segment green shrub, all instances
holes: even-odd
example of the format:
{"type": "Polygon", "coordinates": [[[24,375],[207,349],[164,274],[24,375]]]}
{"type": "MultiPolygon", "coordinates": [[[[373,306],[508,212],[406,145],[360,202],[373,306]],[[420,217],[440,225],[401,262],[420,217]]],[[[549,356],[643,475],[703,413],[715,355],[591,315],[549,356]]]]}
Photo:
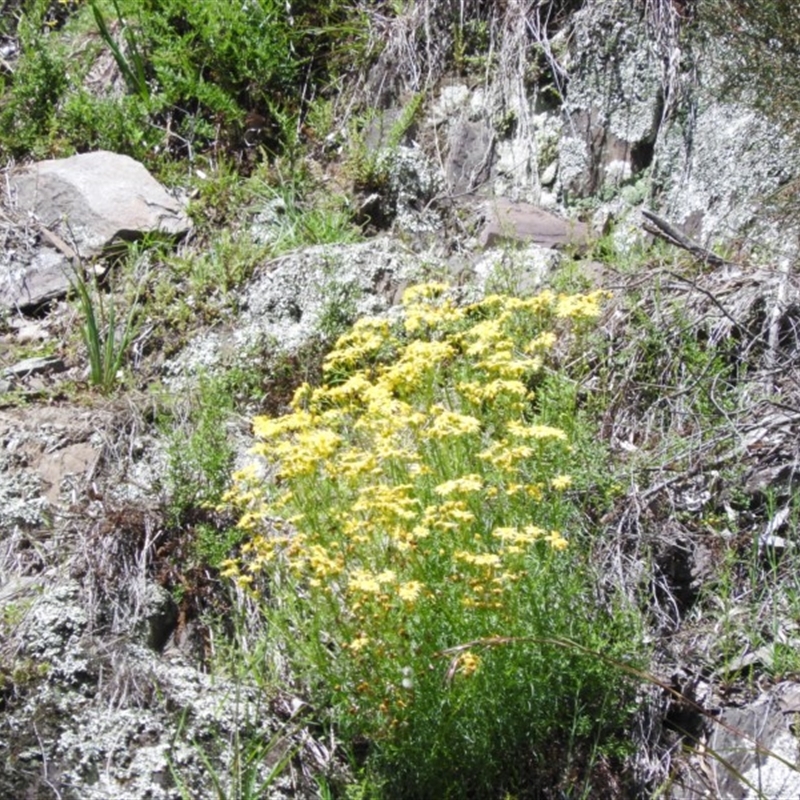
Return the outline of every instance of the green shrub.
{"type": "Polygon", "coordinates": [[[0,116],[0,147],[15,155],[58,153],[107,147],[142,159],[168,155],[194,158],[199,151],[240,153],[255,143],[276,151],[287,134],[287,119],[296,124],[308,100],[324,91],[336,68],[348,69],[366,46],[367,21],[343,2],[293,3],[289,14],[284,0],[261,0],[251,3],[231,3],[220,0],[198,3],[187,0],[97,0],[76,8],[61,30],[49,30],[47,2],[25,3],[18,29],[22,53],[13,73],[5,78],[0,116]],[[82,85],[100,50],[86,38],[86,30],[94,26],[119,67],[129,94],[121,98],[96,96],[82,85]],[[254,141],[245,135],[254,125],[259,130],[254,141]],[[259,122],[246,122],[248,114],[259,122]]]}
{"type": "Polygon", "coordinates": [[[640,653],[636,613],[610,598],[599,608],[589,557],[591,542],[581,534],[572,486],[582,483],[581,457],[556,419],[575,420],[574,392],[554,390],[553,381],[570,382],[544,366],[556,344],[576,343],[599,310],[602,293],[562,296],[547,292],[526,300],[494,295],[470,306],[458,307],[443,284],[426,284],[406,291],[403,320],[395,326],[382,319],[359,320],[326,358],[322,387],[300,386],[288,416],[256,418],[257,452],[272,465],[277,481],[265,484],[253,469],[240,471],[228,499],[240,509],[239,527],[250,535],[242,560],[227,563],[226,573],[261,598],[278,662],[287,657],[295,677],[350,745],[367,744],[366,769],[383,796],[420,798],[534,796],[558,782],[575,797],[587,788],[568,777],[570,767],[619,752],[632,706],[631,687],[607,659],[637,663],[640,653]],[[554,407],[547,400],[570,398],[572,408],[554,407]]]}
{"type": "Polygon", "coordinates": [[[17,29],[21,53],[12,76],[2,75],[3,102],[0,106],[0,140],[10,155],[16,156],[30,153],[39,156],[45,153],[55,127],[59,103],[69,83],[69,76],[66,53],[57,41],[55,34],[44,32],[44,5],[37,3],[30,12],[21,16],[17,29]]]}
{"type": "Polygon", "coordinates": [[[212,507],[220,501],[229,484],[230,470],[235,453],[226,428],[234,411],[234,393],[227,377],[201,376],[195,390],[189,399],[188,407],[177,408],[162,420],[163,427],[169,434],[167,485],[169,496],[168,518],[173,525],[179,526],[203,510],[212,507]]]}

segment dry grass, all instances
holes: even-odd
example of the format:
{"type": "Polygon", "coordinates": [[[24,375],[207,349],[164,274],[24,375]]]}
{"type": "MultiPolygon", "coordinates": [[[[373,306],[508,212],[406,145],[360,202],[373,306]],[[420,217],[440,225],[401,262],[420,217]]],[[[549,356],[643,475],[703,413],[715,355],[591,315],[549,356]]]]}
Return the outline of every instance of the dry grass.
{"type": "MultiPolygon", "coordinates": [[[[780,612],[777,597],[756,598],[750,584],[767,578],[792,592],[795,557],[788,557],[778,570],[771,561],[753,562],[753,548],[765,535],[787,529],[800,450],[796,434],[800,416],[800,279],[783,267],[730,266],[714,270],[685,260],[668,268],[655,263],[629,277],[620,277],[604,320],[600,354],[587,375],[588,396],[602,396],[604,439],[610,443],[620,486],[619,494],[600,523],[604,532],[597,553],[607,592],[622,592],[645,606],[657,641],[653,671],[668,686],[681,665],[694,662],[697,648],[706,651],[721,605],[733,603],[739,610],[742,642],[756,630],[770,630],[780,612]],[[728,597],[716,597],[722,557],[736,552],[728,597]]],[[[675,685],[688,701],[682,711],[677,698],[652,686],[637,736],[641,746],[634,766],[642,785],[657,786],[676,767],[680,748],[711,723],[702,710],[710,697],[697,698],[695,681],[675,685]],[[680,735],[673,726],[695,725],[694,734],[680,735]]]]}

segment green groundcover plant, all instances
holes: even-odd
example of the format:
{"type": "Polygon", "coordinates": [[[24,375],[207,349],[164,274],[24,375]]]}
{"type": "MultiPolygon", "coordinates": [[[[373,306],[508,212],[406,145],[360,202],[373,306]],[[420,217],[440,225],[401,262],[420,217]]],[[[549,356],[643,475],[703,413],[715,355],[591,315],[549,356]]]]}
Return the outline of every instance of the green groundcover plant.
{"type": "Polygon", "coordinates": [[[255,467],[238,472],[228,500],[240,509],[239,526],[250,535],[241,558],[227,562],[224,572],[262,600],[277,664],[284,664],[355,752],[364,751],[367,772],[378,796],[419,798],[537,796],[556,781],[573,797],[585,792],[592,761],[618,756],[632,708],[633,689],[612,661],[636,662],[641,651],[636,613],[619,601],[598,598],[596,578],[589,564],[590,542],[578,529],[574,489],[581,460],[564,428],[551,423],[566,410],[550,408],[544,396],[565,397],[567,392],[546,390],[547,381],[569,381],[547,365],[555,348],[576,346],[599,312],[604,293],[558,296],[548,291],[528,299],[493,295],[470,305],[457,305],[445,284],[426,284],[406,290],[400,320],[364,318],[339,340],[325,361],[322,386],[301,385],[286,416],[255,418],[256,452],[271,465],[275,480],[265,481],[255,467]]]}
{"type": "Polygon", "coordinates": [[[332,0],[325,2],[270,0],[231,3],[226,0],[91,0],[87,3],[46,0],[22,0],[15,15],[19,54],[12,70],[0,71],[0,156],[57,156],[101,148],[123,152],[156,166],[173,157],[193,161],[200,155],[251,159],[260,148],[273,155],[293,139],[312,99],[324,94],[340,75],[358,67],[368,52],[369,21],[358,5],[332,0]],[[110,53],[121,80],[115,81],[103,59],[110,53]]]}

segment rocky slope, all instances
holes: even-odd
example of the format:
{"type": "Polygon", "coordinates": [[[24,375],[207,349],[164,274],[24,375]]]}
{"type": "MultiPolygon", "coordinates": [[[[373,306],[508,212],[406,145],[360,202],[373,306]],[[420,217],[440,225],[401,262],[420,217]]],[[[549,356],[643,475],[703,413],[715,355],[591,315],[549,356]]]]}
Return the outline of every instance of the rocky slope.
{"type": "MultiPolygon", "coordinates": [[[[550,26],[538,6],[505,2],[489,33],[492,50],[466,78],[419,45],[421,19],[398,22],[361,89],[380,113],[364,136],[381,163],[372,181],[352,187],[352,206],[374,235],[358,243],[314,246],[262,261],[214,326],[199,326],[177,351],[161,355],[142,330],[131,346],[131,369],[143,377],[106,400],[71,389],[86,377],[83,354],[64,346],[79,322],[61,276],[96,224],[111,233],[101,246],[134,231],[129,211],[124,228],[113,227],[111,202],[87,213],[55,192],[48,215],[26,196],[19,169],[8,167],[4,206],[0,438],[0,798],[167,798],[219,796],[321,797],[314,775],[340,775],[345,769],[335,743],[322,740],[302,699],[265,691],[246,677],[213,669],[227,645],[206,618],[232,616],[231,601],[215,572],[191,556],[185,534],[168,519],[176,460],[151,385],[188,397],[204,374],[242,368],[268,352],[273,375],[222,424],[233,462],[243,459],[250,442],[245,414],[286,397],[276,365],[295,373],[314,366],[311,353],[342,320],[389,311],[407,283],[435,274],[473,287],[532,291],[559,280],[573,286],[604,286],[616,294],[602,325],[602,351],[585,388],[610,397],[602,427],[625,484],[600,524],[605,544],[597,550],[611,585],[647,597],[654,659],[640,722],[638,754],[625,776],[607,779],[606,796],[795,798],[800,791],[793,724],[798,709],[795,491],[799,283],[793,273],[796,237],[765,214],[763,199],[797,176],[792,147],[757,113],[719,97],[715,54],[692,43],[679,3],[585,2],[550,26]],[[396,124],[424,92],[412,124],[396,124]],[[244,731],[262,750],[243,753],[244,731]],[[655,229],[641,209],[657,211],[655,229]]],[[[263,199],[250,205],[234,235],[257,244],[276,240],[287,209],[263,199]]],[[[183,218],[173,196],[144,203],[158,218],[136,222],[136,233],[163,229],[164,214],[183,218]]],[[[240,596],[241,627],[220,630],[247,650],[248,626],[257,624],[240,596]]],[[[317,164],[334,192],[341,165],[328,156],[317,164]]],[[[110,186],[121,174],[101,167],[94,180],[110,186]]],[[[178,245],[188,258],[200,258],[190,238],[178,245]]]]}

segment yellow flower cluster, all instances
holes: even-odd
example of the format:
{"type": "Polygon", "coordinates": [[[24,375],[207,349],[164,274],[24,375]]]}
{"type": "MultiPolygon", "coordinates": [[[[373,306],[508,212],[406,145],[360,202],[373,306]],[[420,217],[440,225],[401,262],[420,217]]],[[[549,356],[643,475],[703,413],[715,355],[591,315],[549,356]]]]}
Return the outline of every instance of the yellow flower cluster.
{"type": "Polygon", "coordinates": [[[457,669],[458,673],[464,676],[469,676],[476,672],[480,665],[480,658],[475,654],[470,651],[460,654],[457,660],[457,669]]]}
{"type": "MultiPolygon", "coordinates": [[[[317,389],[303,384],[294,395],[291,413],[278,418],[257,417],[253,423],[257,454],[272,465],[277,481],[269,486],[247,469],[234,475],[235,488],[228,499],[240,512],[240,526],[252,534],[240,561],[226,562],[224,573],[249,588],[258,572],[283,576],[276,584],[318,621],[326,612],[333,657],[375,658],[412,664],[419,638],[449,645],[437,635],[410,632],[445,612],[475,617],[476,635],[486,634],[488,626],[512,621],[518,609],[518,589],[534,566],[568,548],[567,539],[550,522],[573,479],[561,469],[570,462],[568,435],[533,412],[534,389],[567,318],[579,321],[598,315],[603,293],[562,297],[548,291],[527,300],[494,295],[472,305],[458,306],[448,285],[435,283],[412,287],[403,294],[403,320],[394,326],[382,319],[363,319],[341,338],[324,362],[324,383],[317,389]]],[[[458,673],[468,677],[478,669],[478,656],[462,654],[458,673]]],[[[386,677],[385,692],[399,691],[400,680],[386,677]]]]}
{"type": "Polygon", "coordinates": [[[569,318],[577,320],[594,319],[600,316],[602,302],[612,296],[605,290],[599,290],[588,294],[567,295],[563,294],[558,296],[556,306],[556,316],[562,318],[569,318]]]}

